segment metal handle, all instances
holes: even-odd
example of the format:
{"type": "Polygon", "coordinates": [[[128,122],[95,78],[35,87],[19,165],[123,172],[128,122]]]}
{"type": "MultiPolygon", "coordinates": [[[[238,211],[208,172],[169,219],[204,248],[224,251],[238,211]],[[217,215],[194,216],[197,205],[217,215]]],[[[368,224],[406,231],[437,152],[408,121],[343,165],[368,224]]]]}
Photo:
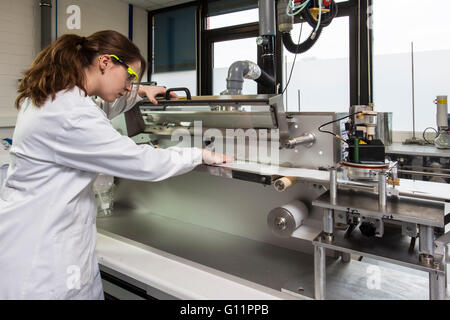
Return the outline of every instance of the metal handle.
{"type": "Polygon", "coordinates": [[[167,89],[165,97],[166,100],[170,100],[170,92],[180,91],[184,91],[186,94],[187,100],[191,100],[191,94],[188,88],[182,87],[178,87],[180,88],[173,88],[167,89]]]}

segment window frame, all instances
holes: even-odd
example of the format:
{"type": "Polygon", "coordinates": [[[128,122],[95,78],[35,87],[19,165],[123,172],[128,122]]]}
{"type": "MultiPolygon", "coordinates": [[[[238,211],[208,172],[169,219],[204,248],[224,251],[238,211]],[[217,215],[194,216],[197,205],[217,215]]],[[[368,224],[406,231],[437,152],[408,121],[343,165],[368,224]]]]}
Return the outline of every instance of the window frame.
{"type": "MultiPolygon", "coordinates": [[[[196,55],[197,95],[211,95],[213,87],[213,48],[215,42],[241,39],[259,36],[259,22],[250,23],[214,29],[206,30],[208,0],[198,0],[175,6],[156,10],[148,12],[148,59],[149,63],[148,72],[148,78],[151,82],[153,55],[153,15],[190,6],[196,6],[196,55]]],[[[368,27],[368,10],[371,6],[373,0],[350,0],[337,3],[339,11],[337,17],[349,17],[349,47],[350,105],[368,105],[373,103],[373,32],[368,27]]],[[[282,55],[278,54],[275,60],[275,75],[280,87],[284,87],[282,72],[282,55]]],[[[277,29],[275,40],[275,53],[281,53],[283,44],[280,33],[277,29]]],[[[261,65],[261,49],[258,45],[258,65],[261,65]]],[[[267,93],[264,88],[258,85],[258,93],[267,93]]]]}

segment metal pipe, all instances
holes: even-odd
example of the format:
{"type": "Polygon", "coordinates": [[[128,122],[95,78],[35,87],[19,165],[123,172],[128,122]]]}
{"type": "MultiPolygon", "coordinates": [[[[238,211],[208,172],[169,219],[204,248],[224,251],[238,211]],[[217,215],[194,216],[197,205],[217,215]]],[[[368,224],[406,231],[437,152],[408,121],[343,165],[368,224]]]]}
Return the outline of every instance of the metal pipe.
{"type": "Polygon", "coordinates": [[[430,226],[423,225],[419,225],[419,252],[422,254],[432,256],[434,255],[434,228],[430,226]]]}
{"type": "Polygon", "coordinates": [[[259,0],[258,6],[259,8],[259,36],[275,36],[276,34],[275,22],[276,18],[275,17],[276,12],[275,9],[275,0],[259,0]]]}
{"type": "Polygon", "coordinates": [[[387,196],[386,182],[385,175],[385,171],[383,170],[378,173],[378,186],[379,200],[379,204],[380,210],[385,212],[386,210],[387,196]]]}
{"type": "Polygon", "coordinates": [[[326,286],[326,263],[325,248],[321,246],[315,246],[314,251],[314,281],[315,299],[320,300],[325,300],[326,286]]]}
{"type": "Polygon", "coordinates": [[[448,105],[447,103],[448,97],[447,95],[443,95],[441,96],[437,96],[436,102],[437,108],[436,116],[437,126],[439,131],[447,131],[448,129],[448,105]]]}
{"type": "Polygon", "coordinates": [[[289,139],[286,143],[286,147],[289,148],[293,148],[299,145],[304,145],[304,146],[309,148],[310,147],[313,145],[316,139],[313,133],[306,133],[306,134],[302,136],[289,139]]]}
{"type": "Polygon", "coordinates": [[[272,86],[261,84],[263,93],[271,94],[276,92],[275,52],[276,19],[275,0],[259,0],[259,33],[258,44],[262,47],[261,64],[261,69],[267,73],[268,77],[273,79],[273,84],[272,86]]]}
{"type": "Polygon", "coordinates": [[[268,74],[263,70],[256,64],[250,61],[236,61],[229,67],[227,79],[227,89],[220,94],[223,95],[240,95],[242,92],[244,78],[254,80],[258,83],[265,87],[269,87],[275,85],[275,79],[268,74]]]}
{"type": "Polygon", "coordinates": [[[330,198],[331,204],[335,205],[337,201],[337,192],[338,188],[337,177],[337,169],[335,168],[331,168],[330,171],[330,198]]]}
{"type": "Polygon", "coordinates": [[[411,42],[411,58],[412,76],[412,108],[413,126],[413,139],[414,141],[416,137],[415,136],[415,90],[414,71],[414,49],[413,42],[411,42]]]}
{"type": "Polygon", "coordinates": [[[332,236],[334,232],[334,210],[332,209],[324,209],[323,218],[323,230],[328,236],[332,237],[332,236]]]}
{"type": "Polygon", "coordinates": [[[51,24],[52,16],[51,18],[52,10],[52,1],[50,0],[42,0],[38,3],[41,9],[41,50],[48,46],[52,42],[51,35],[51,24]]]}
{"type": "Polygon", "coordinates": [[[430,272],[429,275],[429,296],[430,300],[445,300],[446,291],[445,287],[446,289],[445,275],[438,272],[430,272]]]}

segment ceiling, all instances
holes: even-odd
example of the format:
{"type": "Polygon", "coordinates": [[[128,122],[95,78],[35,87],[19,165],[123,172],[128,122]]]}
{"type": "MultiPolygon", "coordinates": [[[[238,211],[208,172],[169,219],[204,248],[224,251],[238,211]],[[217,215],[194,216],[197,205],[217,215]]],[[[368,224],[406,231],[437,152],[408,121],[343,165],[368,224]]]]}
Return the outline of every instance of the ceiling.
{"type": "Polygon", "coordinates": [[[194,0],[122,0],[122,1],[133,5],[147,10],[150,11],[173,6],[185,3],[191,2],[194,0]]]}

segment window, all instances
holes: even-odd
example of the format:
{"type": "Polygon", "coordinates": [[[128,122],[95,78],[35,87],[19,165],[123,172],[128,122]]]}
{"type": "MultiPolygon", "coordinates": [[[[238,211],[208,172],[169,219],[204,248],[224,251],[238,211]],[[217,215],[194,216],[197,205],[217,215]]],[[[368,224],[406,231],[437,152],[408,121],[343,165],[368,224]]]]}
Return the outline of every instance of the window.
{"type": "MultiPolygon", "coordinates": [[[[157,82],[157,85],[165,86],[168,88],[184,87],[188,88],[192,96],[196,96],[196,81],[197,77],[196,74],[196,69],[191,71],[166,72],[164,73],[154,73],[151,78],[153,81],[157,82]]],[[[181,96],[185,96],[183,92],[175,92],[181,96]]]]}
{"type": "Polygon", "coordinates": [[[415,96],[415,119],[416,131],[420,133],[427,127],[436,127],[436,107],[433,102],[437,95],[450,95],[450,41],[450,21],[447,16],[450,9],[450,2],[446,0],[435,0],[424,2],[403,0],[389,1],[376,0],[373,6],[373,30],[374,38],[373,51],[374,55],[373,62],[373,81],[375,110],[385,112],[393,112],[393,130],[398,131],[412,131],[412,75],[411,42],[414,42],[415,96]],[[432,18],[427,16],[432,12],[432,18]]]}
{"type": "Polygon", "coordinates": [[[158,85],[166,86],[167,88],[180,87],[185,87],[189,89],[192,95],[197,95],[196,84],[197,79],[196,68],[196,7],[190,6],[161,12],[153,14],[153,41],[152,45],[153,53],[153,61],[151,81],[156,81],[158,85]]]}
{"type": "MultiPolygon", "coordinates": [[[[335,18],[329,26],[324,28],[320,37],[311,49],[297,56],[289,85],[285,93],[285,107],[287,111],[323,111],[348,112],[350,104],[349,55],[349,17],[335,18]]],[[[283,82],[286,86],[291,71],[295,55],[283,47],[283,82]]],[[[303,23],[301,42],[305,40],[313,30],[307,23],[303,23]]],[[[291,34],[293,42],[298,43],[300,24],[295,24],[291,34]]]]}
{"type": "MultiPolygon", "coordinates": [[[[213,95],[218,95],[226,89],[226,81],[228,70],[231,64],[236,61],[247,60],[257,63],[257,49],[256,38],[249,38],[227,41],[215,42],[213,52],[214,52],[213,81],[213,95]]],[[[244,79],[242,94],[257,94],[257,83],[252,80],[244,79]]]]}
{"type": "Polygon", "coordinates": [[[256,22],[259,20],[259,16],[258,9],[250,9],[216,16],[208,17],[207,20],[207,28],[208,30],[236,25],[248,23],[252,22],[256,22]]]}

